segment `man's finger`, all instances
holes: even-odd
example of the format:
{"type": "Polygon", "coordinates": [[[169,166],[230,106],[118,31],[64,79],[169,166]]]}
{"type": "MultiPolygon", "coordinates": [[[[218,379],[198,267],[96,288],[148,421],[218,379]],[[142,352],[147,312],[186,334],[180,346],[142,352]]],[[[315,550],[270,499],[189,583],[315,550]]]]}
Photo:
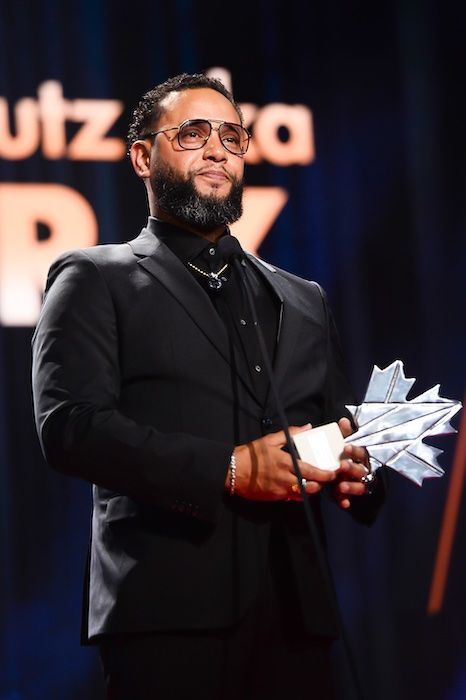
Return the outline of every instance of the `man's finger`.
{"type": "Polygon", "coordinates": [[[336,471],[328,470],[323,470],[308,464],[304,462],[297,462],[300,467],[303,478],[310,481],[324,482],[328,482],[333,481],[336,477],[336,471]]]}
{"type": "Polygon", "coordinates": [[[342,433],[344,438],[348,437],[353,433],[353,429],[350,422],[348,418],[341,418],[338,422],[339,427],[342,433]]]}
{"type": "MultiPolygon", "coordinates": [[[[312,466],[304,462],[298,461],[298,466],[299,466],[304,485],[307,491],[307,484],[321,484],[330,482],[336,479],[336,472],[332,471],[322,470],[312,466]]],[[[293,490],[296,491],[296,490],[300,491],[299,484],[295,482],[293,490]]],[[[310,492],[313,492],[314,487],[310,486],[310,492]]]]}
{"type": "Polygon", "coordinates": [[[346,477],[350,477],[356,480],[360,480],[361,478],[369,473],[369,469],[363,464],[350,461],[346,460],[342,460],[338,472],[337,476],[341,476],[343,481],[346,477]]]}
{"type": "MultiPolygon", "coordinates": [[[[267,440],[271,445],[276,446],[284,446],[287,441],[285,431],[284,430],[273,433],[271,433],[266,436],[267,440]]],[[[293,426],[289,427],[289,432],[290,436],[308,429],[312,427],[310,423],[300,426],[293,426]]]]}
{"type": "Polygon", "coordinates": [[[355,496],[366,495],[366,485],[359,481],[341,481],[336,487],[336,491],[337,493],[346,497],[351,495],[355,496]]]}
{"type": "MultiPolygon", "coordinates": [[[[316,481],[304,479],[304,487],[306,494],[311,495],[317,493],[322,490],[322,484],[316,481]]],[[[301,494],[301,490],[299,485],[300,484],[296,483],[292,485],[291,490],[294,494],[301,494]]]]}

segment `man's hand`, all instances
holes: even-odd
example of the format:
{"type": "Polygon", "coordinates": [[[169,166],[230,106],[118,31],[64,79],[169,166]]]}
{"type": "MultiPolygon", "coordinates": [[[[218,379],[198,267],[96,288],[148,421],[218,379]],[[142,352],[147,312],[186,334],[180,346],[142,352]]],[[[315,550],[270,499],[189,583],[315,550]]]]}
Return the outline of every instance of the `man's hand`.
{"type": "MultiPolygon", "coordinates": [[[[343,456],[340,462],[340,466],[336,473],[336,479],[333,488],[334,497],[341,508],[346,509],[350,507],[350,498],[353,496],[360,496],[367,493],[365,484],[361,482],[362,477],[369,473],[369,457],[366,448],[347,444],[343,451],[343,456]]],[[[353,431],[350,421],[346,418],[339,419],[339,426],[342,433],[345,438],[351,435],[353,431]]]]}
{"type": "MultiPolygon", "coordinates": [[[[236,466],[236,475],[235,494],[247,499],[265,501],[290,500],[301,500],[300,490],[294,470],[291,455],[281,448],[286,444],[286,437],[284,431],[280,431],[262,437],[251,442],[235,448],[236,466]]],[[[336,477],[336,471],[324,471],[298,460],[302,476],[307,482],[305,489],[307,494],[313,494],[319,492],[324,484],[333,481],[336,477]]],[[[289,429],[290,435],[310,428],[310,424],[300,427],[294,426],[289,429]]],[[[226,486],[228,489],[228,477],[226,486]]]]}

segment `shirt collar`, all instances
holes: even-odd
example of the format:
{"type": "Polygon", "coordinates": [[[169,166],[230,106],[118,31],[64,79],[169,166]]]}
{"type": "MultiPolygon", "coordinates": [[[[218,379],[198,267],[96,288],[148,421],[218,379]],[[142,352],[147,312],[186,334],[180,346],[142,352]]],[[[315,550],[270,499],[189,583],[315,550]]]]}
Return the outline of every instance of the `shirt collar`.
{"type": "MultiPolygon", "coordinates": [[[[217,243],[213,243],[200,236],[199,236],[177,226],[163,221],[149,215],[147,226],[148,230],[158,237],[180,260],[185,265],[192,260],[204,261],[203,267],[207,265],[210,269],[217,270],[221,265],[222,261],[216,253],[217,243]]],[[[231,235],[227,228],[224,235],[231,235]]]]}

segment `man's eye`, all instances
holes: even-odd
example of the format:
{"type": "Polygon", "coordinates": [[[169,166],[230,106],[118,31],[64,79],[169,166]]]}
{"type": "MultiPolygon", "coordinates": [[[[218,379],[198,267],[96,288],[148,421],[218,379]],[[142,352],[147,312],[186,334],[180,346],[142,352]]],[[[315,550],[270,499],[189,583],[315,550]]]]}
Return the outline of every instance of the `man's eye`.
{"type": "Polygon", "coordinates": [[[202,139],[203,137],[202,133],[198,130],[192,129],[185,131],[182,132],[182,138],[186,138],[194,140],[197,139],[202,139]]]}
{"type": "Polygon", "coordinates": [[[237,131],[233,129],[231,129],[226,131],[224,130],[222,134],[222,140],[228,142],[226,143],[239,144],[240,142],[240,137],[237,131]]]}
{"type": "Polygon", "coordinates": [[[241,134],[240,130],[232,125],[224,124],[221,130],[221,136],[223,141],[230,144],[241,145],[241,134]]]}

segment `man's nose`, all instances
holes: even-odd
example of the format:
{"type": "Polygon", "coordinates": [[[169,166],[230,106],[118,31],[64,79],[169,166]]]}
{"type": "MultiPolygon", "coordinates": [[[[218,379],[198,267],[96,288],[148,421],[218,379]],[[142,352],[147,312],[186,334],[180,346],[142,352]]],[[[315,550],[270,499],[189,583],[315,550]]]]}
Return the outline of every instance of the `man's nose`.
{"type": "Polygon", "coordinates": [[[227,156],[227,152],[222,143],[220,139],[219,133],[217,129],[212,128],[210,136],[204,147],[203,151],[203,155],[205,159],[211,159],[217,161],[226,160],[227,156]]]}

